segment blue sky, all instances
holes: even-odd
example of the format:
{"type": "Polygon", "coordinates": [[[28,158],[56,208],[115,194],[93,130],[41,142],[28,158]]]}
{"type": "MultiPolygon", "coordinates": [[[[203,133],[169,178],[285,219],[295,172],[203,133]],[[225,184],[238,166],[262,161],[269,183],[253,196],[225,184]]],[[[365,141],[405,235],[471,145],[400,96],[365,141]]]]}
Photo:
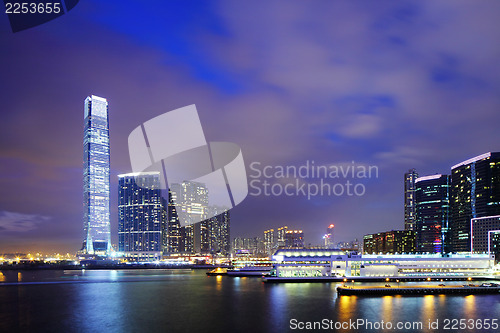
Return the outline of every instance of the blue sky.
{"type": "Polygon", "coordinates": [[[302,197],[249,197],[232,211],[232,236],[260,236],[266,228],[287,225],[305,230],[307,242],[317,245],[330,222],[336,225],[337,241],[361,237],[367,233],[403,228],[403,172],[414,167],[423,175],[448,172],[453,164],[488,151],[499,151],[500,91],[500,3],[496,1],[376,1],[254,1],[245,3],[230,1],[198,2],[172,1],[81,1],[71,12],[44,25],[14,34],[10,32],[5,15],[0,18],[0,62],[2,77],[2,120],[0,127],[0,251],[23,249],[75,251],[81,244],[83,100],[92,93],[109,99],[112,161],[112,232],[117,233],[117,174],[131,171],[126,137],[139,124],[162,113],[190,104],[196,104],[208,141],[231,141],[241,146],[247,167],[255,161],[268,165],[303,165],[307,160],[326,165],[356,162],[379,167],[379,177],[365,182],[366,194],[361,197],[317,197],[312,200],[302,197]]]}

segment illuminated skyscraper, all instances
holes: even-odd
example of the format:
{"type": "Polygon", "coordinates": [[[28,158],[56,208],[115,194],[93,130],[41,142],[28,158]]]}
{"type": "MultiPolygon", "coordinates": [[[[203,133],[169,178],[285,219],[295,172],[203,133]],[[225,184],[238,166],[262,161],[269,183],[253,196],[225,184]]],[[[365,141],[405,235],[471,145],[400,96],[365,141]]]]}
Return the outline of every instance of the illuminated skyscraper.
{"type": "Polygon", "coordinates": [[[201,253],[202,248],[206,249],[208,241],[208,222],[205,220],[208,215],[208,191],[205,185],[202,183],[191,181],[185,181],[180,184],[177,183],[171,184],[170,189],[175,202],[177,216],[188,222],[187,225],[180,227],[180,233],[181,237],[180,252],[187,253],[201,253]],[[192,221],[203,221],[194,223],[192,221]],[[201,243],[205,243],[204,247],[201,243]]]}
{"type": "Polygon", "coordinates": [[[144,172],[139,174],[127,174],[119,175],[119,200],[118,204],[119,222],[118,236],[119,240],[119,251],[124,252],[126,256],[140,260],[156,259],[161,258],[162,244],[162,200],[160,186],[160,176],[159,172],[144,172]]]}
{"type": "Polygon", "coordinates": [[[422,253],[428,252],[431,253],[446,253],[450,251],[448,246],[449,204],[450,176],[438,174],[429,176],[417,178],[415,182],[416,186],[415,194],[416,204],[416,251],[422,253]]]}
{"type": "Polygon", "coordinates": [[[175,195],[176,194],[169,190],[168,193],[168,204],[167,200],[163,200],[163,224],[163,253],[167,255],[181,252],[181,229],[179,220],[174,202],[176,201],[175,195]]]}
{"type": "Polygon", "coordinates": [[[410,169],[404,176],[404,224],[405,230],[415,230],[415,215],[416,211],[415,200],[415,181],[418,177],[418,174],[415,169],[410,169]]]}
{"type": "Polygon", "coordinates": [[[451,168],[450,229],[452,249],[455,252],[467,252],[471,251],[471,220],[473,219],[500,215],[500,152],[489,152],[459,163],[451,168]]]}
{"type": "Polygon", "coordinates": [[[110,229],[110,209],[109,205],[110,195],[110,158],[109,135],[108,112],[108,103],[106,99],[93,95],[85,98],[84,117],[84,162],[83,166],[84,188],[84,236],[82,253],[94,255],[104,255],[111,250],[110,229]]]}
{"type": "Polygon", "coordinates": [[[202,248],[203,246],[202,252],[213,254],[217,254],[225,256],[229,255],[231,250],[230,233],[230,211],[222,207],[209,207],[210,215],[215,215],[202,223],[206,223],[207,231],[206,241],[205,239],[203,239],[202,248]]]}

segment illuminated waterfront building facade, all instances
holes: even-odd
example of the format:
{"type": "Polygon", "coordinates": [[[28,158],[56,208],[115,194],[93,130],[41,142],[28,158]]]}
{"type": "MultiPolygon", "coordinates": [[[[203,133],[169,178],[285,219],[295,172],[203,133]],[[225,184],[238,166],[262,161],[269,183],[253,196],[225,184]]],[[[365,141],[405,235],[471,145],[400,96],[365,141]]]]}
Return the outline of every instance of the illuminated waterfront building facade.
{"type": "Polygon", "coordinates": [[[118,231],[119,247],[119,251],[124,253],[125,256],[141,260],[161,258],[162,246],[162,228],[163,210],[160,186],[160,174],[157,172],[145,172],[138,174],[127,174],[119,175],[119,200],[118,204],[119,222],[118,231]]]}
{"type": "Polygon", "coordinates": [[[417,178],[415,182],[416,187],[415,191],[416,207],[416,252],[423,253],[449,253],[448,240],[449,203],[450,176],[438,174],[429,176],[417,178]]]}
{"type": "Polygon", "coordinates": [[[110,157],[109,134],[108,111],[108,104],[107,99],[92,95],[86,98],[84,104],[84,136],[83,143],[84,149],[83,160],[84,198],[83,202],[84,210],[84,220],[83,224],[84,234],[83,245],[81,253],[91,255],[104,255],[110,252],[111,248],[110,229],[110,157]]]}
{"type": "Polygon", "coordinates": [[[277,251],[273,257],[273,268],[272,277],[296,279],[309,278],[354,277],[358,276],[376,278],[396,277],[417,278],[448,278],[481,276],[487,273],[494,263],[494,257],[487,254],[451,254],[445,257],[440,254],[386,254],[382,255],[376,254],[361,254],[328,249],[283,249],[277,251]]]}
{"type": "Polygon", "coordinates": [[[496,152],[490,152],[475,157],[455,165],[451,169],[450,228],[450,235],[452,251],[457,252],[467,252],[471,251],[471,220],[483,217],[500,215],[500,153],[496,152]]]}
{"type": "Polygon", "coordinates": [[[404,224],[405,230],[415,230],[416,213],[415,198],[415,182],[418,177],[418,174],[415,169],[411,169],[406,173],[404,175],[404,224]]]}

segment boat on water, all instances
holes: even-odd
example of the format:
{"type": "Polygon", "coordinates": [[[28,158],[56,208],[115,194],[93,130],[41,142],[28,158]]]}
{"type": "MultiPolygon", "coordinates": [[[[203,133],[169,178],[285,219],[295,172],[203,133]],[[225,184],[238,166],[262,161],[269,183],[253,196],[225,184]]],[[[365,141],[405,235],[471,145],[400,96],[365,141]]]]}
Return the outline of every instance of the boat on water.
{"type": "Polygon", "coordinates": [[[209,276],[219,276],[228,275],[228,270],[229,269],[225,268],[218,267],[212,270],[207,272],[206,274],[209,276]]]}
{"type": "Polygon", "coordinates": [[[243,267],[227,270],[227,275],[229,276],[240,277],[253,276],[260,277],[265,276],[269,276],[273,267],[271,266],[247,266],[243,267]]]}

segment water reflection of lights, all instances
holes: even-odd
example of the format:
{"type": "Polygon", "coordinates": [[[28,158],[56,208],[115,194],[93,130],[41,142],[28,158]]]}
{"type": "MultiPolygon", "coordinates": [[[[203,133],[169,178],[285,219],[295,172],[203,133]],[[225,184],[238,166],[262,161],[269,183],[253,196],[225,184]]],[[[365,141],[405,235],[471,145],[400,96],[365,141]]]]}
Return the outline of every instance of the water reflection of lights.
{"type": "Polygon", "coordinates": [[[383,320],[386,321],[391,321],[394,313],[393,310],[394,303],[395,299],[393,296],[385,296],[383,297],[382,298],[382,310],[383,320]]]}
{"type": "Polygon", "coordinates": [[[468,318],[476,318],[476,305],[477,307],[476,301],[477,297],[473,295],[469,295],[464,298],[464,314],[466,314],[468,318]]]}
{"type": "Polygon", "coordinates": [[[0,282],[4,282],[6,279],[3,273],[1,271],[0,273],[0,282]]]}
{"type": "Polygon", "coordinates": [[[221,291],[222,289],[222,276],[218,275],[216,277],[216,289],[217,291],[221,291]]]}
{"type": "Polygon", "coordinates": [[[357,296],[341,296],[337,298],[337,303],[339,307],[338,311],[339,321],[349,321],[350,318],[353,318],[353,312],[356,308],[357,296]]]}
{"type": "Polygon", "coordinates": [[[422,317],[422,321],[426,321],[430,318],[434,318],[435,316],[435,301],[436,297],[433,295],[424,295],[423,298],[422,311],[421,313],[422,317]]]}

